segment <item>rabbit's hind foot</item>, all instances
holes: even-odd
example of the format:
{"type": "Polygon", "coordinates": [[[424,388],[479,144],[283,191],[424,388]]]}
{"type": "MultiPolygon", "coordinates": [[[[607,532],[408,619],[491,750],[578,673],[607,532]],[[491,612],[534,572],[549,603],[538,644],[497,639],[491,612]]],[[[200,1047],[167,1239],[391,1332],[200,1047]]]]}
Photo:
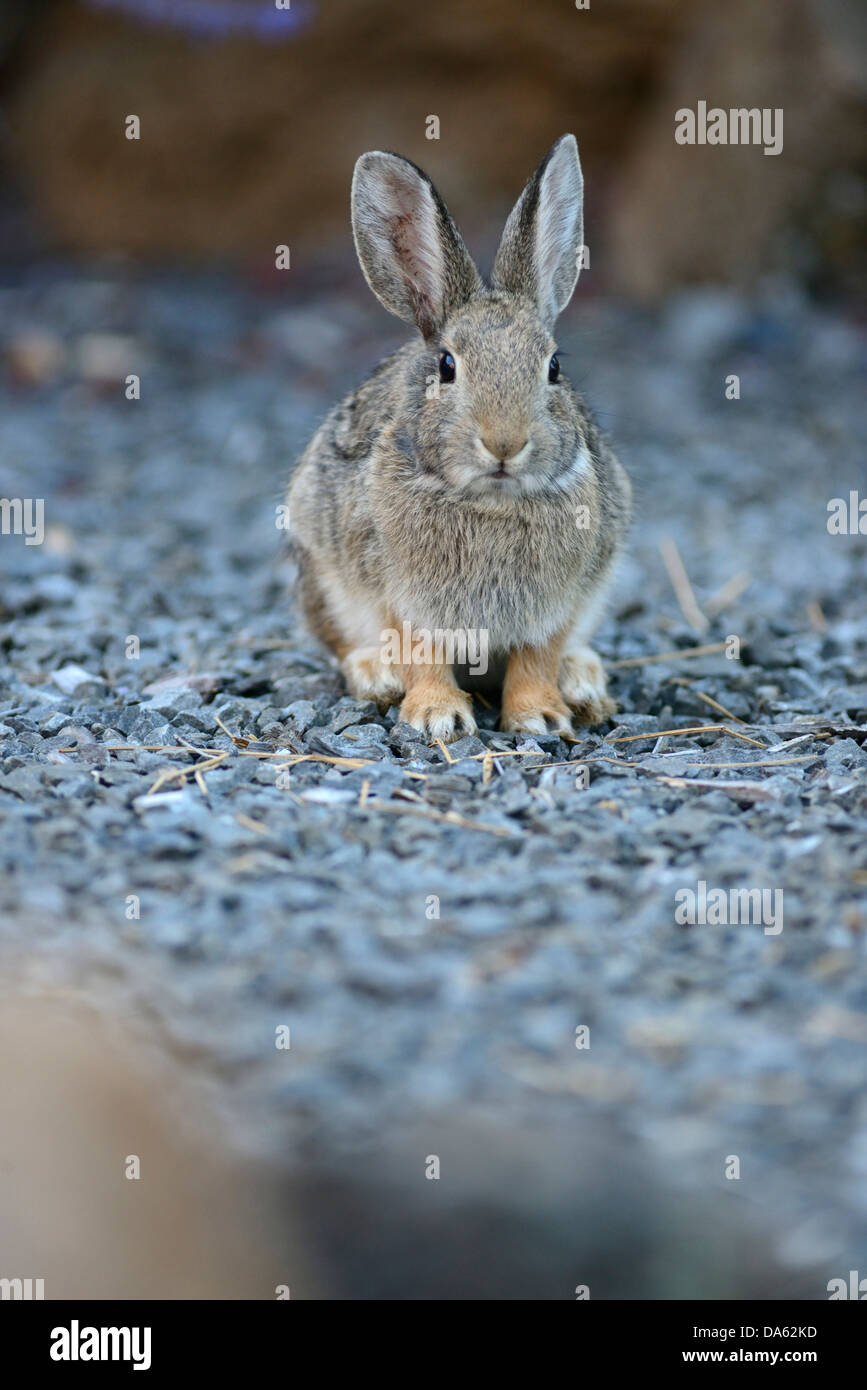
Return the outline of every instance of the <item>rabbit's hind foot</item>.
{"type": "Polygon", "coordinates": [[[616,704],[607,694],[606,678],[602,663],[595,651],[588,647],[578,647],[563,655],[560,663],[558,683],[562,698],[569,707],[575,720],[579,725],[592,726],[612,718],[616,711],[616,704]]]}
{"type": "Polygon", "coordinates": [[[386,660],[381,647],[372,646],[353,649],[340,661],[341,669],[349,692],[357,700],[375,702],[383,712],[404,697],[405,688],[401,666],[386,660]]]}

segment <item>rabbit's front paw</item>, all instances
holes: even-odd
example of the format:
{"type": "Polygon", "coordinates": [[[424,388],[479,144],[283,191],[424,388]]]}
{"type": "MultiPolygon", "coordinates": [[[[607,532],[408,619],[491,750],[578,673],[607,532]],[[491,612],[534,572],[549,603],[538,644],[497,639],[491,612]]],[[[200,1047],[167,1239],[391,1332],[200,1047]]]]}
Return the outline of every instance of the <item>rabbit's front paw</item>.
{"type": "Polygon", "coordinates": [[[555,687],[546,683],[514,682],[504,692],[500,726],[504,731],[543,734],[553,732],[572,733],[572,728],[569,710],[555,687]]]}
{"type": "Polygon", "coordinates": [[[475,734],[477,727],[472,711],[471,697],[456,687],[440,686],[430,683],[411,690],[404,699],[400,711],[400,719],[424,733],[431,742],[438,740],[448,743],[468,734],[475,734]]]}
{"type": "Polygon", "coordinates": [[[610,719],[616,711],[616,704],[607,696],[606,677],[600,658],[590,647],[584,647],[562,656],[559,672],[559,685],[562,698],[570,708],[579,725],[594,725],[610,719]]]}
{"type": "Polygon", "coordinates": [[[401,668],[394,663],[384,660],[382,651],[378,646],[354,649],[341,661],[341,669],[350,693],[355,699],[363,701],[374,701],[383,711],[403,698],[405,687],[401,668]]]}

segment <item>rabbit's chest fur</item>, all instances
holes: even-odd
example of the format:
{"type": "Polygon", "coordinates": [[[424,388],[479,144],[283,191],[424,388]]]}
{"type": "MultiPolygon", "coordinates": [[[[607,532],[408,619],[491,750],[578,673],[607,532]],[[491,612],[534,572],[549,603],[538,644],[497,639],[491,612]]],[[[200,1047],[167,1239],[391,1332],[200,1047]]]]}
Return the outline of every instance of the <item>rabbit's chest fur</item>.
{"type": "Polygon", "coordinates": [[[383,572],[389,604],[397,617],[421,628],[486,630],[491,650],[542,642],[573,621],[593,560],[576,524],[577,497],[549,501],[525,498],[494,507],[431,497],[413,486],[383,490],[374,483],[369,494],[377,533],[382,539],[383,572]]]}

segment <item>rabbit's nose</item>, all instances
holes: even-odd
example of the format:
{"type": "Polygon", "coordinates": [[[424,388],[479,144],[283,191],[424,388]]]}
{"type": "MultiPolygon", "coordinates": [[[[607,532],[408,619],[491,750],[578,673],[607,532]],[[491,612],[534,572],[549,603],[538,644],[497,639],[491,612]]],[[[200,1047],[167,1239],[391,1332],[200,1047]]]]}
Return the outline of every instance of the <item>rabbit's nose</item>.
{"type": "Polygon", "coordinates": [[[510,462],[523,452],[528,442],[526,437],[520,441],[516,439],[493,439],[482,436],[482,443],[485,449],[500,463],[510,462]]]}

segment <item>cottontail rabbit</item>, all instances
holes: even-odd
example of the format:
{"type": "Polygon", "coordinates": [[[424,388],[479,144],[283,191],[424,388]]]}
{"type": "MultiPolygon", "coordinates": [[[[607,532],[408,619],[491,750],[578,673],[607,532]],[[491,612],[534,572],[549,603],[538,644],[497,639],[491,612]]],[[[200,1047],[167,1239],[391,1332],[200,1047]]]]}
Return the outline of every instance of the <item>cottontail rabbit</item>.
{"type": "Polygon", "coordinates": [[[475,729],[470,699],[453,674],[466,634],[503,666],[501,728],[536,733],[600,722],[613,713],[600,660],[586,644],[629,519],[631,491],[626,474],[560,369],[552,330],[577,281],[583,234],[583,182],[575,137],[565,134],[544,157],[508,218],[488,286],[482,281],[448,211],[425,173],[403,157],[374,150],[359,157],[352,184],[352,221],[357,254],[369,286],[389,311],[418,328],[420,335],[382,362],[358,389],[332,410],[307,447],[288,489],[290,528],[299,562],[302,601],[310,625],[338,656],[350,693],[386,706],[401,700],[400,717],[433,739],[450,740],[475,729]]]}

